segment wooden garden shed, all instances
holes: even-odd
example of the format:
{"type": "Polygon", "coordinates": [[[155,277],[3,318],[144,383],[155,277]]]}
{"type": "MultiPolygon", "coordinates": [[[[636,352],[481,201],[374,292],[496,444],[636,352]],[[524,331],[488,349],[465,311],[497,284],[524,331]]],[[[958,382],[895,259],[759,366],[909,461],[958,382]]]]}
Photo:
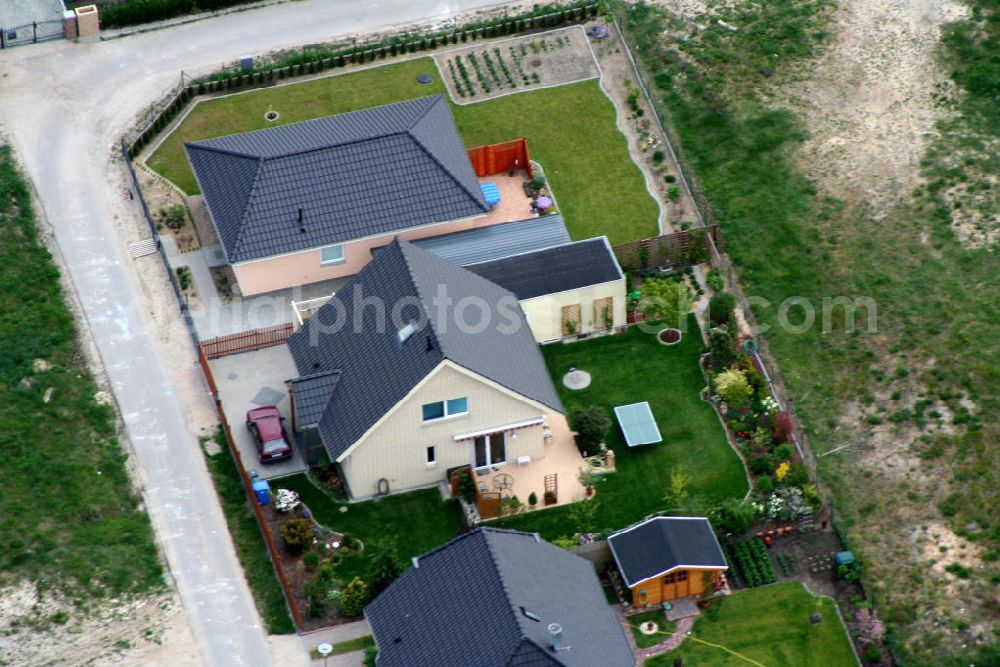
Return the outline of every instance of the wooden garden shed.
{"type": "Polygon", "coordinates": [[[632,604],[637,607],[656,605],[683,597],[700,595],[708,589],[714,589],[724,584],[724,574],[728,567],[723,551],[707,518],[701,517],[655,517],[611,535],[608,540],[612,555],[626,585],[631,590],[632,604]]]}

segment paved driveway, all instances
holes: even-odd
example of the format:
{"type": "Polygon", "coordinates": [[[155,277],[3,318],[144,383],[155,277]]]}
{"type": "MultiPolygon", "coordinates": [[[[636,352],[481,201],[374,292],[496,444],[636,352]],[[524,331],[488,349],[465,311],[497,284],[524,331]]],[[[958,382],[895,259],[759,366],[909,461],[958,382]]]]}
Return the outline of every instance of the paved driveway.
{"type": "Polygon", "coordinates": [[[257,407],[275,405],[286,419],[286,428],[289,438],[294,437],[291,431],[290,399],[284,381],[299,376],[287,346],[280,345],[258,351],[226,356],[211,360],[210,364],[233,435],[246,469],[255,468],[263,479],[285,476],[304,471],[306,466],[297,448],[293,446],[293,459],[265,465],[259,464],[255,444],[245,426],[245,415],[248,410],[257,407]]]}
{"type": "Polygon", "coordinates": [[[4,51],[0,56],[0,123],[33,183],[112,386],[128,435],[145,503],[202,654],[202,665],[272,665],[264,630],[236,558],[196,437],[184,412],[202,388],[178,381],[178,366],[193,367],[193,353],[188,349],[186,358],[163,350],[162,327],[156,325],[159,305],[149,303],[134,262],[129,259],[117,219],[137,216],[137,209],[121,200],[125,179],[115,151],[120,135],[133,124],[141,111],[178,81],[180,70],[198,74],[247,53],[319,41],[395,23],[496,4],[475,0],[429,5],[408,0],[384,0],[360,3],[348,0],[311,0],[268,7],[108,42],[80,44],[60,41],[4,51]]]}

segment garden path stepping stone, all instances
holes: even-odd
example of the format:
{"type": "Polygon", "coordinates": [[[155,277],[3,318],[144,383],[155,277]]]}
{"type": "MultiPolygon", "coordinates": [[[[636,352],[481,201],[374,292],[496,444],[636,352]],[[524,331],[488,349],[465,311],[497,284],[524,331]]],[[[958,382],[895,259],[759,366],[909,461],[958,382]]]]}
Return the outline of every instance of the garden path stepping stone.
{"type": "Polygon", "coordinates": [[[275,405],[284,397],[284,393],[268,387],[262,387],[251,400],[251,403],[262,406],[269,405],[275,405]]]}
{"type": "Polygon", "coordinates": [[[564,375],[562,381],[565,386],[572,390],[581,390],[587,387],[591,384],[591,377],[588,372],[578,369],[573,369],[564,375]]]}

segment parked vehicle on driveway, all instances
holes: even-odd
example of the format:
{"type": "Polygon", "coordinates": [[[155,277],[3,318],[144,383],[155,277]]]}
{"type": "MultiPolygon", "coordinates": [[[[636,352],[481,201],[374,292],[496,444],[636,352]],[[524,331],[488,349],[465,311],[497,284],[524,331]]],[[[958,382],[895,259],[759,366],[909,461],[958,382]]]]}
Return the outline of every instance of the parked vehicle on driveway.
{"type": "Polygon", "coordinates": [[[260,463],[268,463],[287,459],[292,457],[292,450],[282,423],[284,419],[276,406],[265,406],[248,411],[246,417],[246,426],[255,442],[260,463]]]}

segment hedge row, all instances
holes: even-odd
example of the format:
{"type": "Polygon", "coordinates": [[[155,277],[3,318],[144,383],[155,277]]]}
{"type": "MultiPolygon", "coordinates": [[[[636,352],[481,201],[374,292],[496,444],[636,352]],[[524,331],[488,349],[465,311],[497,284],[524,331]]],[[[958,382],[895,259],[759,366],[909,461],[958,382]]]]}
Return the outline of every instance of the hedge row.
{"type": "Polygon", "coordinates": [[[599,5],[578,3],[554,13],[526,18],[512,17],[494,25],[468,30],[464,27],[444,35],[418,36],[404,43],[395,42],[349,49],[338,52],[321,51],[322,58],[309,59],[309,52],[300,61],[290,64],[280,61],[264,69],[245,74],[231,71],[196,80],[181,90],[150,124],[143,129],[127,148],[132,156],[136,155],[166,127],[195,95],[225,91],[268,83],[305,74],[312,74],[354,63],[363,63],[404,53],[433,49],[440,45],[454,44],[482,37],[489,37],[532,29],[550,27],[595,16],[599,5]]]}
{"type": "Polygon", "coordinates": [[[117,28],[164,20],[188,14],[218,10],[245,4],[250,4],[260,0],[106,0],[97,2],[100,12],[102,28],[117,28]]]}
{"type": "Polygon", "coordinates": [[[775,576],[769,553],[765,544],[761,539],[757,537],[735,544],[732,549],[732,554],[736,564],[747,586],[754,587],[775,582],[775,576]]]}

